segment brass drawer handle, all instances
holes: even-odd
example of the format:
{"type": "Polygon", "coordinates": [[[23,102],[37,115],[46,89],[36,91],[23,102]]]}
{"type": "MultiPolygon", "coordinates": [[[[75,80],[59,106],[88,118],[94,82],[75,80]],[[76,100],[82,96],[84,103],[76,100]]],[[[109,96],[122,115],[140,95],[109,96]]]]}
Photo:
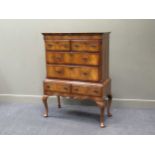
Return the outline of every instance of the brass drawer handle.
{"type": "Polygon", "coordinates": [[[81,59],[84,61],[88,61],[88,58],[84,57],[81,59]]]}
{"type": "Polygon", "coordinates": [[[49,47],[53,47],[53,45],[52,44],[48,44],[49,47]]]}
{"type": "Polygon", "coordinates": [[[99,91],[98,90],[94,90],[94,93],[99,93],[99,91]]]}
{"type": "Polygon", "coordinates": [[[60,70],[55,71],[59,74],[62,74],[64,72],[60,70]]]}
{"type": "Polygon", "coordinates": [[[45,87],[49,89],[51,87],[48,85],[45,87]]]}
{"type": "Polygon", "coordinates": [[[79,45],[73,45],[77,48],[79,48],[79,45]]]}
{"type": "Polygon", "coordinates": [[[96,48],[96,45],[91,45],[92,48],[96,48]]]}
{"type": "Polygon", "coordinates": [[[56,57],[55,58],[55,59],[60,60],[63,58],[59,56],[58,56],[56,57]]]}
{"type": "Polygon", "coordinates": [[[68,87],[64,87],[64,90],[68,90],[68,87]]]}
{"type": "Polygon", "coordinates": [[[68,45],[64,44],[66,45],[62,45],[66,48],[68,48],[68,45]]]}
{"type": "Polygon", "coordinates": [[[79,89],[77,88],[75,88],[74,91],[79,91],[79,89]]]}
{"type": "Polygon", "coordinates": [[[75,68],[73,67],[69,67],[70,70],[73,70],[75,68]]]}
{"type": "Polygon", "coordinates": [[[85,76],[86,76],[90,73],[86,72],[81,73],[85,76]]]}

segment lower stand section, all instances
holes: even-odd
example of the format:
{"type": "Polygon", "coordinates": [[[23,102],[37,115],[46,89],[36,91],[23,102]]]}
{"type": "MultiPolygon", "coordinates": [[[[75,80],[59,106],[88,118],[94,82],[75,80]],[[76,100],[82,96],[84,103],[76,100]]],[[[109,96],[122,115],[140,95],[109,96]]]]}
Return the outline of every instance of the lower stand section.
{"type": "Polygon", "coordinates": [[[57,96],[58,108],[61,108],[61,103],[60,96],[67,97],[69,97],[73,99],[78,99],[82,100],[87,99],[91,99],[95,101],[97,106],[100,108],[100,126],[101,128],[105,127],[104,121],[105,109],[106,108],[108,117],[111,117],[112,115],[110,111],[112,102],[111,83],[111,79],[109,78],[102,83],[104,84],[100,83],[96,84],[94,88],[94,83],[93,85],[89,83],[90,84],[86,83],[84,84],[80,82],[75,82],[56,80],[50,80],[45,81],[44,86],[44,93],[47,95],[43,95],[42,99],[45,109],[44,117],[48,117],[48,105],[47,101],[49,96],[53,96],[55,95],[57,96]],[[108,101],[105,100],[104,97],[108,97],[108,101]],[[57,90],[57,91],[51,89],[53,88],[57,90]],[[87,89],[85,88],[88,88],[92,91],[90,91],[87,89]],[[62,92],[61,93],[61,88],[64,91],[62,92]],[[88,93],[92,92],[91,93],[91,94],[88,93]],[[69,92],[71,91],[72,93],[69,92]],[[102,96],[101,94],[102,91],[102,96]],[[92,88],[90,87],[92,86],[92,88]]]}

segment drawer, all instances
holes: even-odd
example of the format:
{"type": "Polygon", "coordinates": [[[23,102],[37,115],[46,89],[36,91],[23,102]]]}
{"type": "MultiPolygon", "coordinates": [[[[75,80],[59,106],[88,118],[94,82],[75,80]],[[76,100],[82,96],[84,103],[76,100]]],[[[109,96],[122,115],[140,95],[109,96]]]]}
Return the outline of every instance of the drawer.
{"type": "Polygon", "coordinates": [[[71,44],[71,50],[74,51],[81,51],[86,52],[84,51],[93,52],[97,52],[101,50],[101,42],[98,40],[74,40],[76,41],[72,41],[71,44]]]}
{"type": "Polygon", "coordinates": [[[77,33],[68,34],[70,33],[63,34],[61,33],[56,34],[56,33],[54,34],[44,34],[45,41],[46,40],[54,40],[52,39],[57,40],[62,40],[66,39],[64,40],[74,39],[78,40],[78,39],[82,40],[80,39],[86,39],[84,40],[89,39],[93,39],[91,40],[96,39],[102,39],[102,34],[100,33],[86,33],[88,34],[84,33],[79,33],[81,34],[77,33]]]}
{"type": "Polygon", "coordinates": [[[61,66],[57,65],[47,65],[47,76],[48,78],[52,78],[69,79],[74,80],[91,81],[99,81],[99,71],[98,67],[83,67],[75,66],[59,65],[61,66]]]}
{"type": "Polygon", "coordinates": [[[68,40],[48,40],[46,41],[45,42],[46,50],[51,50],[54,51],[52,50],[57,51],[69,51],[70,49],[70,41],[68,40]]]}
{"type": "Polygon", "coordinates": [[[59,52],[46,52],[46,60],[48,64],[52,63],[57,64],[63,64],[64,63],[65,65],[66,62],[65,53],[59,52]]]}
{"type": "Polygon", "coordinates": [[[69,67],[70,73],[71,80],[72,79],[76,80],[89,81],[98,81],[99,79],[99,71],[98,67],[69,67]]]}
{"type": "Polygon", "coordinates": [[[69,74],[67,73],[67,69],[63,66],[49,65],[47,65],[47,77],[49,78],[53,78],[68,79],[69,78],[69,74]]]}
{"type": "Polygon", "coordinates": [[[80,40],[86,40],[89,39],[87,40],[91,39],[89,40],[93,39],[91,40],[96,39],[102,39],[102,34],[96,34],[98,33],[94,34],[96,33],[92,34],[93,33],[87,34],[82,33],[80,34],[73,34],[71,35],[71,39],[80,40]]]}
{"type": "Polygon", "coordinates": [[[71,86],[72,85],[63,83],[49,82],[45,82],[44,84],[44,88],[45,92],[57,92],[70,93],[71,91],[71,86]]]}
{"type": "Polygon", "coordinates": [[[85,65],[99,65],[99,54],[89,53],[77,53],[71,52],[73,53],[57,52],[48,52],[47,51],[46,56],[47,63],[62,64],[70,64],[85,65]]]}
{"type": "Polygon", "coordinates": [[[77,53],[73,52],[69,54],[66,54],[66,59],[68,64],[72,63],[70,64],[85,65],[99,65],[99,54],[89,53],[79,53],[79,52],[77,53]]]}
{"type": "Polygon", "coordinates": [[[91,96],[102,96],[102,87],[100,86],[101,87],[97,86],[99,87],[95,86],[91,86],[79,85],[72,85],[72,90],[70,91],[74,94],[86,95],[91,96]]]}

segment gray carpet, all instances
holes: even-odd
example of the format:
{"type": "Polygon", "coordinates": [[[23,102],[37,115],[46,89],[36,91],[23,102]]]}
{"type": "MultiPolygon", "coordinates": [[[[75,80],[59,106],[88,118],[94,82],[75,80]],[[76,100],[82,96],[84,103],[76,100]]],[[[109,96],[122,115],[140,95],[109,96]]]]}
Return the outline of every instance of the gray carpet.
{"type": "Polygon", "coordinates": [[[108,119],[105,115],[105,122],[106,128],[99,128],[99,110],[92,101],[83,101],[81,102],[77,100],[76,101],[63,99],[62,109],[57,109],[57,103],[54,97],[49,102],[49,117],[47,118],[42,117],[42,113],[44,109],[42,104],[38,103],[0,103],[0,134],[3,135],[64,135],[105,135],[103,134],[113,135],[120,134],[118,135],[129,134],[135,134],[133,135],[142,134],[155,134],[155,103],[121,102],[113,102],[112,112],[114,117],[108,119]]]}

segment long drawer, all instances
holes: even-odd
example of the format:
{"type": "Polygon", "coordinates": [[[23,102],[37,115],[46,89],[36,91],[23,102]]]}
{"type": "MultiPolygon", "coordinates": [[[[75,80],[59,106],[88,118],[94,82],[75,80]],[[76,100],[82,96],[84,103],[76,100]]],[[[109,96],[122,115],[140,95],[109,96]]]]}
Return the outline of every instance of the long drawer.
{"type": "Polygon", "coordinates": [[[48,64],[52,63],[53,64],[71,64],[75,65],[73,64],[80,65],[99,65],[99,54],[97,53],[87,53],[71,52],[70,53],[64,52],[47,52],[46,55],[46,59],[48,64]]]}
{"type": "Polygon", "coordinates": [[[47,77],[50,78],[67,79],[74,80],[91,81],[99,81],[99,69],[98,67],[94,67],[78,66],[60,65],[47,65],[47,77]]]}
{"type": "Polygon", "coordinates": [[[79,33],[66,34],[62,33],[63,34],[59,33],[60,34],[56,33],[54,34],[45,34],[44,36],[45,40],[59,40],[57,39],[62,40],[69,39],[73,40],[74,38],[75,40],[79,39],[83,40],[82,39],[86,40],[84,39],[91,39],[89,40],[93,39],[91,40],[98,39],[102,39],[102,34],[100,33],[88,33],[90,34],[83,33],[79,34],[79,33]]]}

